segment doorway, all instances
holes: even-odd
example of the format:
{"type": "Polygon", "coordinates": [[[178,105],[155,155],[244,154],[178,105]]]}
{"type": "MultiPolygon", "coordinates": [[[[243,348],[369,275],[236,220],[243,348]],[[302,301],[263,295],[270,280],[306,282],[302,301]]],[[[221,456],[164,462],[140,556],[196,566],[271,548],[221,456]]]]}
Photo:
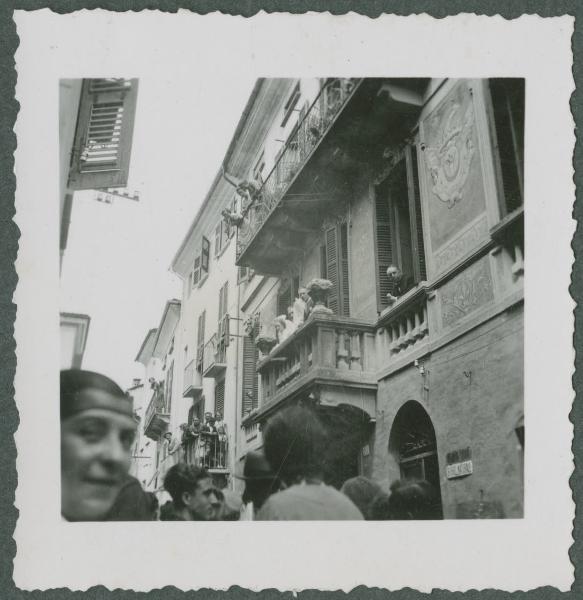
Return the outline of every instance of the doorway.
{"type": "Polygon", "coordinates": [[[435,430],[428,414],[421,404],[415,401],[408,401],[398,411],[391,429],[389,441],[389,452],[393,455],[399,466],[401,480],[408,481],[427,481],[432,487],[434,500],[433,507],[434,519],[443,519],[438,458],[435,430]]]}

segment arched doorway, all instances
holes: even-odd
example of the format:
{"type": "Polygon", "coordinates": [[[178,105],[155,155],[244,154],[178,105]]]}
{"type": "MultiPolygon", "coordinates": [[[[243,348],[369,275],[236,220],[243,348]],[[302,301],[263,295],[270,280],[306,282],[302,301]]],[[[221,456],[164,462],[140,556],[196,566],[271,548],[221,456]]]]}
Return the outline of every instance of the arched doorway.
{"type": "Polygon", "coordinates": [[[413,401],[408,401],[400,408],[395,417],[391,430],[389,440],[389,451],[399,466],[401,480],[424,480],[431,484],[435,493],[434,518],[443,518],[438,459],[435,431],[429,415],[420,403],[413,401]]]}

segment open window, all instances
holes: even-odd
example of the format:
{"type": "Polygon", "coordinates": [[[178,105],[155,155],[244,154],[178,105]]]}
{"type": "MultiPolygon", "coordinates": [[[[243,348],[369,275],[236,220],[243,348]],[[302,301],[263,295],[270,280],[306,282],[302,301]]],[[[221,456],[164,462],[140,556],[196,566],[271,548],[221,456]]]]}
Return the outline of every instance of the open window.
{"type": "Polygon", "coordinates": [[[497,160],[499,186],[501,199],[501,212],[503,217],[523,205],[524,134],[525,90],[524,79],[508,78],[489,79],[489,84],[493,113],[494,136],[497,160]]]}
{"type": "Polygon", "coordinates": [[[376,189],[375,209],[376,258],[378,276],[377,301],[379,312],[390,305],[386,294],[402,295],[418,283],[426,279],[426,266],[416,152],[411,146],[407,146],[387,177],[376,189]],[[388,266],[396,266],[402,273],[397,293],[394,284],[387,275],[388,266]]]}
{"type": "Polygon", "coordinates": [[[72,152],[68,186],[74,190],[97,189],[127,186],[133,133],[138,86],[138,79],[110,79],[85,79],[82,86],[76,130],[72,152]]]}

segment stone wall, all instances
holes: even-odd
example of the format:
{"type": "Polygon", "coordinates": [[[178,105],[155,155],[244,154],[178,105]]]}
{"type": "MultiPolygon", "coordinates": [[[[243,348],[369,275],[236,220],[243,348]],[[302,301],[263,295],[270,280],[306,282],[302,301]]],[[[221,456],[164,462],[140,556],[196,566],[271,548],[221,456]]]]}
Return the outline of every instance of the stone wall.
{"type": "Polygon", "coordinates": [[[523,513],[523,455],[515,429],[521,422],[523,410],[523,312],[520,306],[501,314],[434,352],[423,362],[426,372],[425,379],[413,364],[379,382],[377,417],[374,445],[373,476],[387,488],[400,476],[397,459],[389,451],[391,429],[398,410],[409,400],[414,400],[423,406],[431,418],[436,436],[444,518],[487,516],[521,517],[523,513]],[[450,479],[446,477],[447,455],[452,452],[470,448],[473,471],[471,475],[450,479]]]}

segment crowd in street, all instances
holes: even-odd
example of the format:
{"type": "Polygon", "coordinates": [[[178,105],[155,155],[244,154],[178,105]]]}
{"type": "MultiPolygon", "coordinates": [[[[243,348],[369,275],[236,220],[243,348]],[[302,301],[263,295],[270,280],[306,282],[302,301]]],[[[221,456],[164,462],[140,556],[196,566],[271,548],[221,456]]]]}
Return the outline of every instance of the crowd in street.
{"type": "MultiPolygon", "coordinates": [[[[325,483],[327,441],[325,430],[312,408],[299,405],[286,408],[270,419],[264,433],[263,450],[248,452],[241,472],[234,475],[245,484],[242,495],[229,488],[218,489],[206,468],[180,460],[170,467],[164,476],[164,487],[171,499],[160,506],[154,493],[144,491],[137,479],[129,475],[132,449],[137,425],[134,418],[131,398],[116,384],[104,375],[82,370],[61,371],[60,384],[62,515],[67,521],[136,521],[159,520],[185,521],[288,520],[377,520],[435,519],[433,490],[426,481],[395,481],[388,492],[372,480],[362,476],[347,480],[339,490],[325,483]]],[[[215,416],[205,419],[217,437],[226,433],[217,429],[215,416]]]]}

